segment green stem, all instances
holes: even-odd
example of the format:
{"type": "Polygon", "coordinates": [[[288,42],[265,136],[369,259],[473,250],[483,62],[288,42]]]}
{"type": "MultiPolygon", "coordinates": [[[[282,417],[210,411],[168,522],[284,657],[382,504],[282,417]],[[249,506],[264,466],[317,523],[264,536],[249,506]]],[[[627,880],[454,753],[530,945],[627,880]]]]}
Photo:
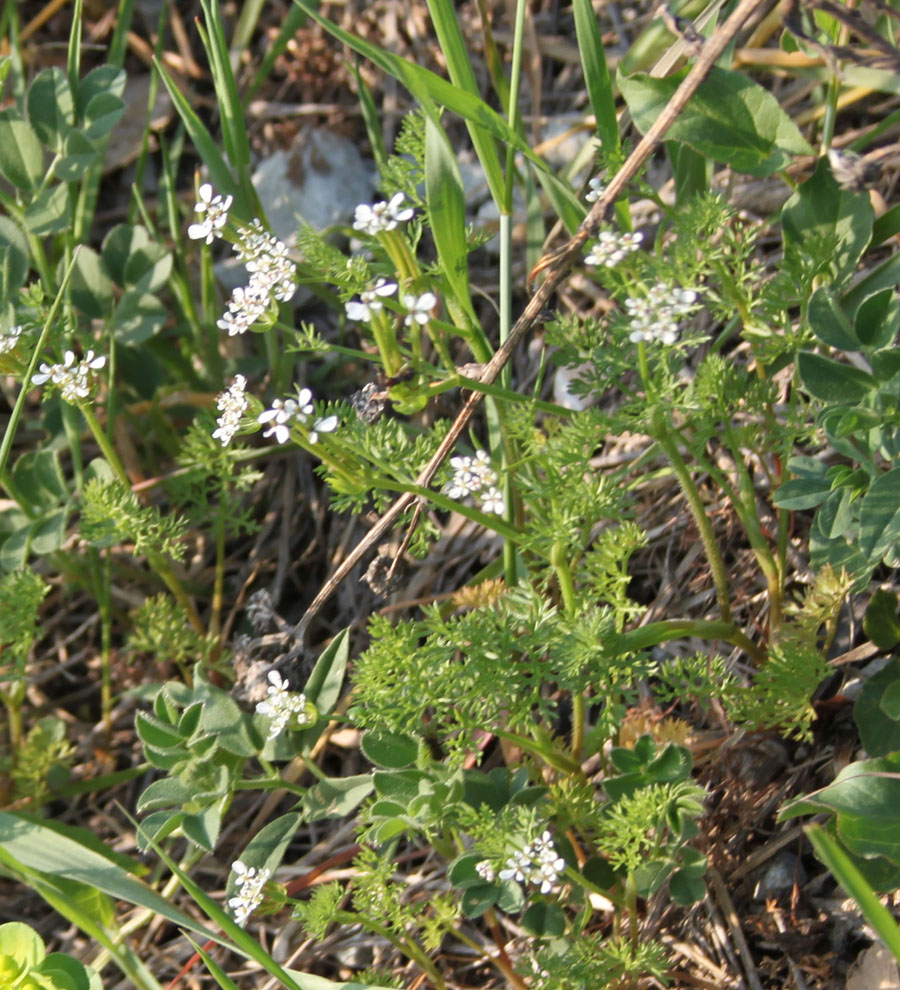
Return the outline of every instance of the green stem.
{"type": "Polygon", "coordinates": [[[71,277],[80,247],[76,249],[66,270],[45,322],[23,379],[24,384],[20,390],[0,444],[0,479],[5,475],[7,463],[19,420],[22,415],[25,400],[31,380],[51,329],[55,324],[65,291],[71,277]]]}
{"type": "Polygon", "coordinates": [[[652,426],[654,437],[667,455],[687,501],[690,510],[698,529],[711,570],[721,617],[724,622],[731,622],[732,617],[726,570],[715,537],[712,527],[699,494],[686,465],[674,441],[661,409],[657,406],[652,412],[652,426]]]}

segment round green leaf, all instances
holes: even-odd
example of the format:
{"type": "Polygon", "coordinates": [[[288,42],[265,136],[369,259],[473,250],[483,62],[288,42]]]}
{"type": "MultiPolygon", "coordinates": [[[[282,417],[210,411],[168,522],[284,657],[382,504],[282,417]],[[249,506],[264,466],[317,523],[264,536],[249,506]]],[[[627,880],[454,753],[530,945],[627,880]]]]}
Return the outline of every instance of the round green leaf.
{"type": "Polygon", "coordinates": [[[407,767],[414,763],[418,754],[418,745],[415,739],[408,736],[375,730],[370,730],[361,738],[361,748],[365,756],[375,765],[389,769],[407,767]]]}
{"type": "Polygon", "coordinates": [[[25,222],[29,233],[39,236],[55,233],[68,228],[71,224],[69,209],[70,198],[66,185],[57,184],[47,187],[30,203],[25,212],[25,222]]]}
{"type": "Polygon", "coordinates": [[[522,917],[521,922],[523,929],[534,935],[543,937],[560,936],[566,931],[566,921],[564,913],[556,904],[539,902],[531,905],[522,917]]]}
{"type": "Polygon", "coordinates": [[[813,396],[826,402],[859,402],[876,388],[877,384],[870,374],[855,367],[809,351],[800,351],[797,360],[798,369],[804,386],[813,396]]]}
{"type": "Polygon", "coordinates": [[[27,98],[28,114],[31,125],[45,145],[55,151],[61,151],[65,140],[74,122],[74,101],[66,74],[60,67],[52,67],[41,71],[34,79],[29,89],[27,98]]]}
{"type": "Polygon", "coordinates": [[[497,890],[495,886],[482,883],[480,886],[469,887],[463,891],[461,902],[461,911],[464,917],[475,918],[480,916],[497,902],[497,890]]]}
{"type": "Polygon", "coordinates": [[[78,84],[76,105],[79,119],[83,119],[93,98],[99,94],[109,93],[119,97],[123,96],[126,83],[126,73],[122,68],[112,65],[103,65],[97,67],[87,74],[78,84]]]}
{"type": "Polygon", "coordinates": [[[22,971],[26,970],[38,965],[45,956],[45,948],[42,939],[31,927],[24,923],[12,921],[0,925],[0,955],[8,956],[16,962],[22,971]]]}
{"type": "Polygon", "coordinates": [[[849,320],[835,299],[829,287],[821,285],[813,294],[809,301],[808,310],[808,321],[817,338],[824,344],[845,351],[859,351],[863,345],[855,334],[849,320]]]}
{"type": "Polygon", "coordinates": [[[876,348],[886,347],[891,344],[900,328],[900,303],[893,288],[887,288],[868,296],[857,309],[854,319],[854,327],[856,335],[867,347],[876,348]]]}
{"type": "Polygon", "coordinates": [[[120,97],[110,92],[103,92],[93,96],[87,106],[84,116],[85,134],[91,139],[96,141],[106,136],[115,126],[124,114],[125,108],[125,103],[120,97]]]}
{"type": "Polygon", "coordinates": [[[82,246],[75,261],[70,283],[70,289],[73,302],[80,310],[89,316],[97,318],[104,318],[108,315],[112,297],[112,282],[99,255],[91,248],[82,246]]]}
{"type": "Polygon", "coordinates": [[[56,176],[63,181],[68,182],[80,180],[86,171],[92,166],[99,156],[99,151],[95,146],[81,131],[73,130],[66,137],[63,156],[57,164],[56,169],[56,176]]]}
{"type": "Polygon", "coordinates": [[[0,112],[0,171],[17,189],[28,190],[36,188],[44,177],[44,151],[38,136],[30,125],[14,110],[8,109],[0,112]]]}
{"type": "Polygon", "coordinates": [[[63,953],[50,953],[37,968],[34,972],[49,982],[53,990],[90,990],[90,978],[84,965],[77,960],[63,953]]]}
{"type": "Polygon", "coordinates": [[[854,706],[853,715],[862,744],[868,753],[873,756],[880,756],[900,750],[900,720],[890,717],[882,705],[882,700],[886,692],[900,681],[900,660],[894,659],[866,682],[854,706]]]}
{"type": "Polygon", "coordinates": [[[48,514],[34,522],[31,533],[31,550],[38,555],[45,555],[59,550],[65,541],[67,517],[68,513],[66,508],[61,508],[48,514]]]}
{"type": "Polygon", "coordinates": [[[139,345],[159,332],[168,318],[167,310],[156,296],[135,290],[126,292],[116,305],[112,320],[112,332],[117,341],[131,345],[139,345]]]}
{"type": "Polygon", "coordinates": [[[859,543],[860,549],[870,563],[877,563],[890,548],[900,541],[900,468],[894,468],[874,480],[863,498],[860,507],[860,532],[859,543]]]}
{"type": "Polygon", "coordinates": [[[863,622],[863,629],[870,640],[881,649],[888,650],[900,643],[900,618],[898,618],[898,598],[896,594],[885,589],[877,589],[871,599],[864,615],[863,622]]]}
{"type": "Polygon", "coordinates": [[[2,276],[0,283],[0,292],[7,296],[2,302],[8,302],[25,283],[29,269],[28,243],[24,232],[10,218],[0,216],[0,269],[2,276]]]}

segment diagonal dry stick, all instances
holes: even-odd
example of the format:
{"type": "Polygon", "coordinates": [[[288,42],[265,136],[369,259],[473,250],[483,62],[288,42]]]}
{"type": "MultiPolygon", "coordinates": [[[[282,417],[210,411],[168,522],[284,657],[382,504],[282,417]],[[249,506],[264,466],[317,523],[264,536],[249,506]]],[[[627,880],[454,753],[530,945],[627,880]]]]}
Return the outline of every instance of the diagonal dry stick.
{"type": "MultiPolygon", "coordinates": [[[[537,321],[553,293],[580,256],[586,242],[597,230],[618,197],[653,151],[659,141],[681,112],[711,68],[750,17],[770,4],[772,0],[742,0],[733,12],[706,42],[695,63],[667,105],[598,199],[574,236],[559,250],[541,260],[533,273],[546,272],[546,277],[529,301],[507,338],[480,374],[480,383],[492,385],[526,334],[537,321]]],[[[279,666],[301,655],[309,623],[360,559],[390,531],[399,517],[422,496],[408,493],[399,497],[327,580],[292,631],[296,643],[287,654],[279,658],[274,666],[279,666]]],[[[416,487],[428,487],[440,465],[453,448],[484,396],[482,392],[472,392],[437,450],[415,481],[416,487]]]]}

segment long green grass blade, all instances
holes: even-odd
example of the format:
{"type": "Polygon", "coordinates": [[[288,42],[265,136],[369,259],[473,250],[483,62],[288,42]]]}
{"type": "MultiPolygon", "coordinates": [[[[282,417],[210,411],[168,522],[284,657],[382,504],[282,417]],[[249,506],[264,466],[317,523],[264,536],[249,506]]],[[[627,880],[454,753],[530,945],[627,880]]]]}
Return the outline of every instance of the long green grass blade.
{"type": "MultiPolygon", "coordinates": [[[[460,89],[431,71],[383,50],[347,32],[317,13],[307,0],[294,0],[308,15],[343,43],[401,82],[424,107],[431,103],[439,104],[469,122],[476,124],[501,141],[510,143],[536,166],[538,177],[568,230],[574,230],[586,213],[568,185],[549,170],[548,166],[523,138],[511,131],[504,119],[479,97],[460,89]]],[[[496,188],[500,191],[502,177],[495,175],[496,188]]]]}
{"type": "Polygon", "coordinates": [[[596,15],[590,0],[572,0],[577,40],[585,82],[596,120],[597,131],[607,156],[619,149],[620,139],[616,114],[613,82],[610,75],[596,15]]]}
{"type": "Polygon", "coordinates": [[[172,79],[160,60],[154,58],[154,64],[162,79],[184,124],[188,134],[209,172],[209,177],[217,192],[233,195],[235,199],[232,209],[235,215],[248,223],[254,216],[253,202],[240,189],[216,143],[205,126],[172,79]]]}
{"type": "Polygon", "coordinates": [[[205,23],[205,30],[200,26],[200,35],[207,51],[222,124],[222,134],[228,159],[236,175],[239,188],[247,201],[253,205],[253,216],[263,216],[251,179],[251,154],[248,135],[237,85],[231,66],[229,53],[216,0],[201,0],[205,23]]]}
{"type": "Polygon", "coordinates": [[[469,289],[467,240],[465,226],[465,198],[458,166],[448,137],[438,121],[430,116],[426,117],[425,143],[425,172],[426,202],[430,225],[442,270],[458,303],[475,323],[475,317],[469,289]]]}
{"type": "Polygon", "coordinates": [[[891,953],[900,961],[900,927],[852,861],[836,841],[819,826],[813,825],[804,829],[817,855],[847,892],[856,902],[868,922],[878,934],[891,953]]]}
{"type": "MultiPolygon", "coordinates": [[[[460,28],[457,14],[452,0],[427,0],[430,14],[447,66],[451,81],[459,89],[480,98],[478,87],[469,57],[467,47],[460,28]]],[[[476,153],[484,171],[495,202],[503,209],[504,198],[503,193],[504,183],[500,160],[493,136],[473,121],[468,121],[468,129],[476,153]]]]}

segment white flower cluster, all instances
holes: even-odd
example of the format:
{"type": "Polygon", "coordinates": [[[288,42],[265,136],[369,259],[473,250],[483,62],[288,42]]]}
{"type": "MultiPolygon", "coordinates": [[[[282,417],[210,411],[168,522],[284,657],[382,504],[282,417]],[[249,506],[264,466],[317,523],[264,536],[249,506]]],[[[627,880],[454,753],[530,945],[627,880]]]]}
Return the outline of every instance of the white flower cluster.
{"type": "Polygon", "coordinates": [[[489,883],[493,883],[496,878],[496,871],[492,863],[488,860],[480,860],[475,866],[476,873],[484,880],[489,883]]]}
{"type": "Polygon", "coordinates": [[[591,266],[604,266],[608,268],[614,267],[630,253],[638,250],[644,236],[639,232],[617,234],[611,231],[602,231],[598,236],[598,242],[594,244],[585,259],[585,264],[591,266]]]}
{"type": "MultiPolygon", "coordinates": [[[[291,300],[297,291],[296,267],[287,255],[287,248],[284,243],[265,231],[259,219],[255,219],[251,227],[243,231],[235,249],[250,274],[248,285],[234,287],[226,313],[217,322],[217,326],[232,336],[245,333],[252,325],[264,317],[269,308],[271,298],[283,302],[291,300]]],[[[209,245],[215,237],[221,237],[232,201],[232,196],[215,195],[211,185],[205,182],[200,188],[195,211],[203,216],[202,221],[189,225],[188,236],[193,239],[203,239],[209,245]]]]}
{"type": "Polygon", "coordinates": [[[600,177],[596,176],[590,179],[588,185],[588,190],[585,194],[585,200],[589,203],[594,203],[600,198],[605,190],[605,185],[600,177]]]}
{"type": "Polygon", "coordinates": [[[217,407],[221,414],[217,421],[217,429],[212,433],[213,438],[220,440],[223,447],[227,446],[238,429],[242,417],[248,406],[248,400],[245,393],[246,389],[246,380],[243,375],[237,374],[228,389],[219,394],[217,398],[217,407]]]}
{"type": "Polygon", "coordinates": [[[405,198],[403,194],[398,192],[388,201],[382,201],[371,205],[361,204],[356,207],[353,225],[354,229],[374,236],[383,231],[389,231],[394,229],[401,223],[410,220],[414,213],[414,209],[405,205],[405,198]]]}
{"type": "MultiPolygon", "coordinates": [[[[257,417],[259,423],[268,427],[263,433],[264,437],[274,436],[277,443],[282,444],[289,440],[291,426],[295,421],[305,425],[314,412],[313,393],[307,388],[302,388],[297,393],[296,398],[274,399],[272,406],[257,417]]],[[[308,436],[310,443],[316,444],[319,433],[331,433],[337,428],[339,421],[338,415],[331,415],[314,421],[308,436]]]]}
{"type": "Polygon", "coordinates": [[[0,355],[10,353],[14,350],[22,338],[24,327],[21,325],[15,325],[8,330],[0,332],[0,355]]]}
{"type": "Polygon", "coordinates": [[[370,321],[373,313],[383,309],[382,299],[391,296],[396,292],[398,287],[396,283],[391,282],[384,278],[379,278],[374,287],[361,293],[359,302],[355,300],[345,303],[345,309],[348,319],[360,322],[370,321]]]}
{"type": "Polygon", "coordinates": [[[88,350],[83,359],[77,364],[74,353],[70,350],[66,350],[63,363],[50,365],[42,362],[37,373],[32,376],[32,384],[39,385],[49,381],[59,387],[64,400],[71,403],[89,397],[91,389],[91,372],[102,368],[106,362],[106,356],[95,356],[93,350],[88,350]]]}
{"type": "Polygon", "coordinates": [[[628,298],[624,304],[630,318],[630,340],[634,342],[651,342],[658,341],[668,345],[674,344],[678,335],[678,320],[692,310],[697,299],[697,291],[678,288],[673,288],[659,282],[651,287],[646,297],[628,298]]]}
{"type": "Polygon", "coordinates": [[[500,880],[513,879],[522,885],[529,884],[538,886],[542,894],[548,894],[556,884],[560,874],[565,869],[565,860],[557,854],[550,832],[545,830],[540,836],[522,850],[509,857],[506,862],[506,867],[499,872],[498,876],[500,880]]]}
{"type": "Polygon", "coordinates": [[[454,476],[444,489],[452,499],[461,499],[471,496],[478,496],[483,512],[501,515],[505,512],[505,504],[502,493],[499,489],[497,476],[491,465],[489,455],[481,449],[474,457],[460,456],[451,458],[450,463],[454,470],[454,476]]]}
{"type": "Polygon", "coordinates": [[[190,239],[205,240],[206,244],[211,244],[215,238],[223,237],[222,232],[228,218],[228,213],[233,201],[233,196],[214,195],[214,191],[211,183],[204,183],[198,189],[198,200],[194,207],[195,213],[201,214],[202,218],[199,222],[193,223],[188,227],[188,235],[190,239]]]}
{"type": "Polygon", "coordinates": [[[235,883],[238,893],[227,902],[234,915],[234,920],[237,925],[243,927],[255,909],[262,903],[264,895],[264,888],[271,875],[269,869],[248,867],[240,859],[232,864],[232,870],[236,874],[235,883]]]}
{"type": "Polygon", "coordinates": [[[267,739],[271,740],[277,737],[292,719],[297,726],[309,723],[310,718],[306,710],[307,700],[304,694],[290,691],[288,682],[284,680],[277,671],[270,671],[268,678],[270,684],[267,690],[267,698],[256,705],[256,712],[269,717],[271,722],[267,739]]]}

